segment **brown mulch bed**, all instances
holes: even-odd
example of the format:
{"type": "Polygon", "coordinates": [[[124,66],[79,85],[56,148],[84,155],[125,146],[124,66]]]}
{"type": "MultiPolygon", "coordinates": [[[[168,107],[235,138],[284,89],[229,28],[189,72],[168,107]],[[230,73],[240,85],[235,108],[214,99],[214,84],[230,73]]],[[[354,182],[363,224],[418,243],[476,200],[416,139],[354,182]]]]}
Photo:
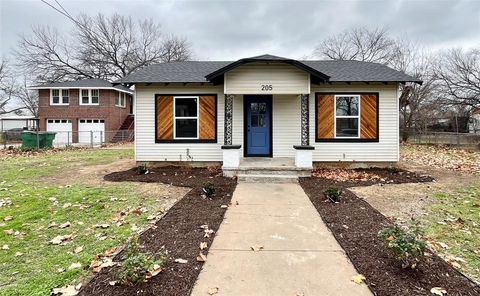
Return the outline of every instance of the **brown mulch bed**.
{"type": "Polygon", "coordinates": [[[82,288],[79,295],[189,295],[202,267],[203,263],[195,261],[200,251],[200,242],[208,242],[208,248],[202,252],[206,254],[223,219],[226,209],[220,207],[230,203],[233,192],[236,186],[236,180],[232,178],[226,178],[222,176],[221,170],[215,169],[165,167],[150,169],[150,173],[141,176],[133,169],[126,171],[113,173],[105,176],[105,180],[114,181],[158,182],[179,186],[185,186],[193,188],[179,201],[151,228],[140,235],[139,242],[145,246],[145,250],[154,253],[168,250],[168,261],[166,267],[161,273],[144,283],[132,286],[110,286],[109,281],[115,280],[114,272],[110,269],[104,269],[82,288]],[[216,192],[212,199],[202,197],[202,187],[205,182],[210,182],[214,184],[216,192]],[[206,225],[215,232],[205,239],[202,225],[206,225]],[[179,258],[185,259],[189,262],[185,264],[173,262],[179,258]]]}
{"type": "Polygon", "coordinates": [[[365,186],[382,183],[428,182],[431,178],[401,171],[382,169],[368,169],[366,170],[355,170],[354,175],[368,174],[379,175],[385,180],[362,178],[358,180],[337,181],[329,172],[321,172],[316,175],[327,176],[323,177],[300,178],[300,183],[323,219],[334,235],[358,271],[366,277],[366,283],[374,294],[379,296],[394,295],[433,295],[430,291],[432,287],[442,287],[446,289],[449,295],[480,295],[480,287],[453,268],[443,260],[434,254],[430,253],[422,259],[416,270],[402,268],[391,252],[377,236],[378,231],[392,223],[371,205],[348,190],[343,191],[340,203],[332,203],[326,200],[322,192],[325,188],[332,187],[346,188],[356,186],[365,186]]]}

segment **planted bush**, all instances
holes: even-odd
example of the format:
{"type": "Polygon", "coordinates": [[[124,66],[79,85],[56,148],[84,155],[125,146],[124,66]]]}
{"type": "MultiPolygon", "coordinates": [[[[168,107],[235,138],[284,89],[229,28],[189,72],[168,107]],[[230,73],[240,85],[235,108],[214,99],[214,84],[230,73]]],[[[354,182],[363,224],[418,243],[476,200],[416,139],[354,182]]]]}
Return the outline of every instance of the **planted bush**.
{"type": "Polygon", "coordinates": [[[210,182],[205,182],[202,189],[206,196],[209,197],[213,196],[215,193],[215,188],[214,184],[210,182]]]}
{"type": "Polygon", "coordinates": [[[338,203],[340,200],[340,196],[342,192],[342,190],[341,188],[331,187],[323,191],[324,194],[327,199],[334,203],[338,203]]]}
{"type": "Polygon", "coordinates": [[[122,257],[122,260],[117,271],[117,276],[121,284],[129,285],[144,282],[149,278],[159,273],[166,263],[166,254],[157,254],[156,256],[150,253],[142,252],[139,245],[138,240],[133,240],[126,248],[122,257]]]}
{"type": "Polygon", "coordinates": [[[403,227],[397,224],[391,225],[379,231],[378,235],[384,242],[389,249],[393,252],[395,256],[402,264],[402,268],[406,268],[409,267],[415,269],[419,261],[424,255],[426,244],[421,238],[421,228],[413,221],[409,227],[403,227]]]}
{"type": "Polygon", "coordinates": [[[147,164],[142,164],[138,166],[137,169],[137,173],[140,174],[146,174],[150,171],[148,169],[147,164]]]}

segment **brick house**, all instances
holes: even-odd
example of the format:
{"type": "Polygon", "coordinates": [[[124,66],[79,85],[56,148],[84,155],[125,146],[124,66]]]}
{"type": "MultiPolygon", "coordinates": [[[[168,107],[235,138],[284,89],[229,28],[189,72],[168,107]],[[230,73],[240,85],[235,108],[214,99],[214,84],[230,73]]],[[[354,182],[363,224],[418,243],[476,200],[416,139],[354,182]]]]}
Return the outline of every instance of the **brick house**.
{"type": "Polygon", "coordinates": [[[84,143],[126,140],[124,136],[126,132],[118,132],[128,130],[133,136],[133,112],[132,107],[133,91],[126,87],[119,85],[114,85],[106,80],[96,79],[86,79],[77,81],[50,83],[29,88],[38,90],[39,96],[39,127],[41,131],[48,131],[57,132],[55,139],[55,144],[84,143]]]}

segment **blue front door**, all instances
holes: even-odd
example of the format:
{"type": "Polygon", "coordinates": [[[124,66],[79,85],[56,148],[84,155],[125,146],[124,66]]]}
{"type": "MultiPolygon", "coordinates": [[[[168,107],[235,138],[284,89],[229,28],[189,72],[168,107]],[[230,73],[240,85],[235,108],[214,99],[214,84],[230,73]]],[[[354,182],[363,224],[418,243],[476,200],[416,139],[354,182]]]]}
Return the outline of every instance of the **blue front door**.
{"type": "Polygon", "coordinates": [[[244,96],[245,100],[246,118],[245,122],[246,126],[246,156],[271,156],[271,140],[272,96],[262,96],[244,96]]]}

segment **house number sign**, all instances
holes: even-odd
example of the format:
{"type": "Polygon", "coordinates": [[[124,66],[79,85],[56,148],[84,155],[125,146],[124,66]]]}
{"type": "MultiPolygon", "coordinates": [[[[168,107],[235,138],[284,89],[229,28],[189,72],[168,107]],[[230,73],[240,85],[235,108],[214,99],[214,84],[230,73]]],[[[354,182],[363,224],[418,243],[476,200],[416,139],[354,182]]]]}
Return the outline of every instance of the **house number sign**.
{"type": "Polygon", "coordinates": [[[262,84],[261,86],[261,90],[264,91],[272,91],[273,89],[273,88],[272,84],[262,84]]]}

